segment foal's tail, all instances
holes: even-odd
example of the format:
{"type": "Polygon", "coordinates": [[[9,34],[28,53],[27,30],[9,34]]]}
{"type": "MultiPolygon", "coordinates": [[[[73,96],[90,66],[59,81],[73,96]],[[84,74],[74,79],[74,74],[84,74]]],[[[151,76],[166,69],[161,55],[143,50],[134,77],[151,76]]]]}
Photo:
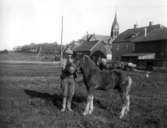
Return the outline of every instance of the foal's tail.
{"type": "Polygon", "coordinates": [[[132,79],[129,75],[128,77],[127,85],[126,90],[126,94],[127,92],[128,96],[131,89],[132,83],[132,79]]]}

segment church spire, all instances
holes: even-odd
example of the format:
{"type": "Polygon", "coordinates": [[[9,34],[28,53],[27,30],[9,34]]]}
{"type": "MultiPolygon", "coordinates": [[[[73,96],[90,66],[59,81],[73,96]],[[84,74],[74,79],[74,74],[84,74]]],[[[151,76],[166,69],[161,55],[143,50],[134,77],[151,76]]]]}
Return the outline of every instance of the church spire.
{"type": "Polygon", "coordinates": [[[111,32],[110,36],[114,39],[117,38],[118,34],[119,36],[119,25],[117,19],[117,12],[115,12],[115,15],[114,20],[112,25],[111,32]]]}

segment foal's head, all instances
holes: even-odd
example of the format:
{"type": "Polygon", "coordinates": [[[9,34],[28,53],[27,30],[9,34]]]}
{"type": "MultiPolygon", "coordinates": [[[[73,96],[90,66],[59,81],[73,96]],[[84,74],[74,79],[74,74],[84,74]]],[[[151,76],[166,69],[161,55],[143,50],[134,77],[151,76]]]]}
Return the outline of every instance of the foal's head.
{"type": "Polygon", "coordinates": [[[83,55],[78,55],[74,57],[74,61],[73,62],[76,66],[78,72],[80,72],[81,68],[81,66],[83,55]]]}
{"type": "Polygon", "coordinates": [[[74,62],[77,68],[77,70],[80,70],[82,72],[84,69],[86,72],[92,69],[95,69],[96,67],[95,63],[93,62],[89,56],[85,55],[81,56],[79,56],[75,57],[74,62]]]}

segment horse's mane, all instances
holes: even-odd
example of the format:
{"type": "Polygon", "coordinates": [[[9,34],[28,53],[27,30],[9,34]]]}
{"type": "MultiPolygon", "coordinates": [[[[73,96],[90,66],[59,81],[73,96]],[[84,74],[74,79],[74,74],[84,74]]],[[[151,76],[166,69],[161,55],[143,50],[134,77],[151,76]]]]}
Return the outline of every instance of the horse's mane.
{"type": "Polygon", "coordinates": [[[88,66],[86,67],[89,67],[91,69],[95,69],[99,70],[99,69],[94,62],[88,55],[84,55],[83,58],[84,63],[88,66]]]}
{"type": "Polygon", "coordinates": [[[94,66],[94,62],[91,60],[89,56],[85,55],[83,57],[84,62],[90,66],[92,66],[90,67],[94,66]]]}
{"type": "Polygon", "coordinates": [[[84,55],[82,59],[82,60],[81,64],[83,69],[85,73],[85,75],[87,75],[91,72],[94,71],[92,72],[96,71],[100,72],[100,70],[93,61],[94,60],[90,60],[92,59],[87,55],[84,55]]]}

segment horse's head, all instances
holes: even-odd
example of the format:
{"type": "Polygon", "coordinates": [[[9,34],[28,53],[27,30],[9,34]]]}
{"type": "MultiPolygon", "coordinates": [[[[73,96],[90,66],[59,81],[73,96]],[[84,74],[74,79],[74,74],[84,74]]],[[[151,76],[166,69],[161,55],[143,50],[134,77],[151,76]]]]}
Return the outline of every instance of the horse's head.
{"type": "Polygon", "coordinates": [[[79,72],[86,68],[89,68],[90,67],[88,63],[89,59],[90,58],[86,55],[79,55],[74,58],[74,62],[73,62],[76,66],[77,68],[78,73],[79,72]]]}
{"type": "Polygon", "coordinates": [[[74,61],[72,62],[76,65],[77,71],[78,72],[80,72],[81,68],[81,62],[82,64],[81,60],[82,62],[82,57],[84,56],[78,55],[74,57],[74,61]]]}

